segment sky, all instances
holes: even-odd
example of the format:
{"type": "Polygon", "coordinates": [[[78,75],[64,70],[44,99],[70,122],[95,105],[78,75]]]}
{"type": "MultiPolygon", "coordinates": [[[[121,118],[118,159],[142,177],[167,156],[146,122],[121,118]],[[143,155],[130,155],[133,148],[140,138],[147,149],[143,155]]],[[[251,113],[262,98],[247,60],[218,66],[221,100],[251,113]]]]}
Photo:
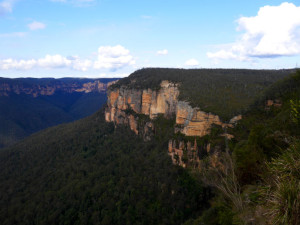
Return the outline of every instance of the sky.
{"type": "Polygon", "coordinates": [[[221,0],[0,0],[0,77],[8,77],[12,78],[21,77],[88,77],[92,78],[105,77],[124,77],[138,69],[150,67],[195,68],[229,68],[274,69],[294,68],[300,66],[300,1],[254,0],[250,1],[232,0],[225,1],[221,0]]]}

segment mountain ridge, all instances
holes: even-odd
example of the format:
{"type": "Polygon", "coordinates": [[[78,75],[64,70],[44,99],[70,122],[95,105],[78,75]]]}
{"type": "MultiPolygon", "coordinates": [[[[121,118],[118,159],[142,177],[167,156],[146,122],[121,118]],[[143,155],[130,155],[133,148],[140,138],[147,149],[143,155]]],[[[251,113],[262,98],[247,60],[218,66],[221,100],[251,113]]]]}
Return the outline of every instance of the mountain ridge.
{"type": "Polygon", "coordinates": [[[113,78],[93,79],[63,78],[59,79],[45,78],[17,78],[13,79],[5,78],[0,78],[0,96],[8,96],[13,93],[16,94],[21,94],[32,95],[33,97],[37,97],[43,95],[52,95],[56,92],[67,92],[65,93],[82,92],[86,93],[93,92],[106,92],[108,87],[117,81],[113,78]]]}
{"type": "Polygon", "coordinates": [[[189,103],[193,108],[198,107],[203,111],[212,113],[219,116],[224,122],[246,110],[253,102],[257,95],[262,95],[265,88],[271,84],[283,78],[296,71],[295,69],[279,70],[261,70],[239,69],[184,69],[162,68],[147,68],[138,70],[127,77],[122,79],[111,87],[111,89],[118,88],[122,86],[131,89],[145,90],[143,89],[159,90],[162,81],[166,80],[170,82],[178,84],[179,94],[178,99],[189,103]]]}
{"type": "Polygon", "coordinates": [[[106,89],[117,80],[113,78],[109,79],[88,79],[66,78],[59,79],[49,78],[20,78],[16,79],[0,78],[0,148],[10,145],[27,136],[42,129],[62,123],[76,120],[92,114],[97,111],[106,100],[106,89]]]}

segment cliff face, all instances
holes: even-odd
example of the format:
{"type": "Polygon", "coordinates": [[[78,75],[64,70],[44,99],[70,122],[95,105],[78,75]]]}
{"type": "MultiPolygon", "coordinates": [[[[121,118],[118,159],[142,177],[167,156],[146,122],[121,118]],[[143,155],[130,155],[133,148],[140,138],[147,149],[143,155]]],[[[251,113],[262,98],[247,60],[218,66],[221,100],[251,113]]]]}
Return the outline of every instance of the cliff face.
{"type": "MultiPolygon", "coordinates": [[[[138,118],[136,116],[137,114],[141,114],[149,116],[151,120],[152,119],[156,118],[158,114],[164,114],[165,117],[170,117],[175,114],[178,101],[177,99],[179,94],[178,85],[164,80],[161,84],[161,89],[157,91],[149,89],[142,90],[134,89],[126,89],[124,86],[118,89],[108,90],[108,98],[107,105],[105,113],[105,117],[106,121],[111,122],[118,124],[126,124],[137,134],[139,134],[138,118]]],[[[145,127],[141,128],[141,133],[146,133],[150,130],[154,130],[153,122],[148,122],[145,127]]]]}
{"type": "Polygon", "coordinates": [[[175,114],[178,101],[177,99],[179,94],[178,85],[164,80],[161,84],[161,89],[157,91],[149,89],[142,90],[134,89],[127,89],[124,87],[108,91],[108,107],[106,112],[107,118],[111,119],[107,121],[114,121],[119,118],[117,118],[117,113],[123,110],[133,110],[135,113],[140,114],[148,115],[151,119],[156,118],[158,114],[164,114],[167,118],[175,114]]]}
{"type": "Polygon", "coordinates": [[[0,96],[8,96],[12,94],[22,94],[31,95],[35,97],[46,95],[50,96],[59,91],[67,93],[82,92],[86,93],[95,92],[106,92],[108,87],[116,82],[116,81],[105,83],[101,83],[100,81],[96,80],[92,82],[81,83],[79,82],[65,83],[58,80],[50,84],[43,85],[39,84],[27,84],[20,82],[16,83],[8,82],[0,82],[0,96]]]}
{"type": "MultiPolygon", "coordinates": [[[[128,125],[132,131],[143,137],[145,141],[151,140],[155,130],[154,124],[151,120],[156,118],[158,114],[162,114],[167,118],[176,117],[176,124],[174,128],[175,133],[179,132],[187,136],[202,137],[209,134],[213,125],[218,125],[224,128],[233,127],[235,123],[243,117],[240,115],[234,117],[227,123],[222,122],[218,116],[213,114],[202,111],[198,108],[191,107],[187,101],[178,101],[179,91],[179,85],[168,81],[162,81],[159,90],[143,89],[129,89],[124,86],[117,88],[108,90],[108,95],[107,106],[105,110],[105,118],[107,122],[113,122],[117,125],[122,124],[128,125]],[[146,116],[150,116],[146,120],[140,119],[146,116]]],[[[196,139],[193,145],[189,142],[179,141],[173,139],[169,141],[168,152],[174,164],[184,167],[199,167],[201,162],[201,155],[214,154],[219,151],[217,146],[211,151],[211,145],[208,143],[198,147],[196,139]]],[[[230,140],[233,136],[225,132],[221,135],[230,140]]]]}
{"type": "Polygon", "coordinates": [[[197,145],[197,141],[195,140],[193,146],[191,142],[184,143],[186,142],[180,140],[178,144],[176,140],[169,140],[168,149],[168,153],[170,156],[172,160],[173,164],[179,165],[185,168],[189,165],[191,165],[195,168],[199,167],[201,162],[200,159],[200,153],[199,149],[197,145]]]}
{"type": "Polygon", "coordinates": [[[187,101],[178,101],[179,92],[178,85],[167,81],[162,81],[160,90],[156,90],[146,89],[142,90],[138,89],[127,89],[124,87],[113,89],[108,91],[108,99],[105,114],[106,121],[118,124],[128,124],[133,131],[138,134],[138,123],[136,117],[132,114],[143,114],[148,116],[152,119],[156,118],[158,114],[162,114],[167,118],[174,116],[176,117],[176,125],[175,132],[180,132],[187,136],[197,136],[201,137],[209,134],[211,128],[213,124],[223,126],[221,127],[232,126],[237,120],[241,119],[241,116],[235,117],[228,123],[224,123],[220,120],[219,116],[204,112],[197,108],[192,108],[187,101]]]}
{"type": "Polygon", "coordinates": [[[193,108],[186,102],[179,102],[177,107],[176,116],[176,124],[181,125],[181,129],[179,129],[180,132],[188,136],[204,136],[208,134],[209,134],[210,129],[213,124],[220,125],[226,125],[221,122],[221,121],[219,117],[210,113],[207,113],[202,111],[197,108],[193,108]]]}

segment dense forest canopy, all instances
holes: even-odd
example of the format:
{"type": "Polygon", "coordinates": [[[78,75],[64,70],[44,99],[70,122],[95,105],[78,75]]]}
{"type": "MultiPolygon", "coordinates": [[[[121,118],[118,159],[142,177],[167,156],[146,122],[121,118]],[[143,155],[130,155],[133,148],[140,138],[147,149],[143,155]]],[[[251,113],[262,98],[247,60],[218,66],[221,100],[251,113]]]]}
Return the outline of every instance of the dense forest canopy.
{"type": "Polygon", "coordinates": [[[32,136],[11,148],[0,150],[0,224],[123,224],[180,224],[188,218],[198,216],[207,205],[210,194],[198,181],[194,179],[182,168],[173,166],[170,159],[164,150],[167,139],[163,137],[170,132],[159,133],[162,139],[147,143],[124,127],[115,128],[112,123],[105,123],[102,111],[94,115],[76,122],[48,129],[32,136]]]}
{"type": "Polygon", "coordinates": [[[236,69],[178,69],[156,68],[148,68],[139,70],[133,73],[128,77],[120,80],[114,85],[110,87],[113,88],[124,86],[128,88],[145,89],[149,88],[154,89],[159,89],[162,80],[167,80],[180,84],[180,100],[188,101],[193,107],[199,107],[202,111],[211,112],[219,116],[224,120],[228,120],[234,116],[246,110],[254,101],[257,96],[262,94],[266,87],[294,72],[296,70],[258,70],[236,69]]]}

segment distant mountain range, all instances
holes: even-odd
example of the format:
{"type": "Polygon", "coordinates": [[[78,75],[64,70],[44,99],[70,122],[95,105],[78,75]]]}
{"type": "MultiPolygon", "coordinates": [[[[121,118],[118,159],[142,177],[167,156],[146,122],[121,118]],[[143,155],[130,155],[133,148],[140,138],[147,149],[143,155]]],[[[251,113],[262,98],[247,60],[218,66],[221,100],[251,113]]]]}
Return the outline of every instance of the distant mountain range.
{"type": "Polygon", "coordinates": [[[42,129],[59,124],[76,120],[92,114],[97,111],[106,100],[106,91],[109,86],[114,83],[117,79],[90,79],[68,78],[57,79],[51,78],[44,78],[40,79],[32,78],[20,78],[16,79],[0,78],[0,148],[10,145],[27,136],[42,129]]]}

